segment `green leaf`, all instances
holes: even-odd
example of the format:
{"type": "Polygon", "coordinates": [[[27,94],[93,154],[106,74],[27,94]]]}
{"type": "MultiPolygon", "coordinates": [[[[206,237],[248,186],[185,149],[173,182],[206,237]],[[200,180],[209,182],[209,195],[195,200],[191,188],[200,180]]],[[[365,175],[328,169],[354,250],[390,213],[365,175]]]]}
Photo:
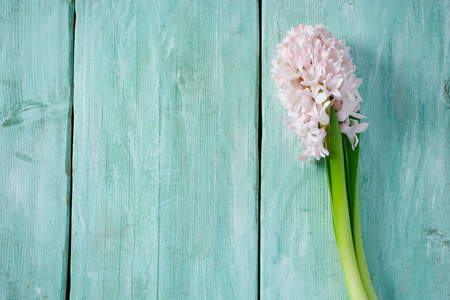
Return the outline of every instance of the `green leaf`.
{"type": "Polygon", "coordinates": [[[365,256],[360,223],[359,200],[358,175],[359,149],[360,143],[353,150],[350,142],[346,136],[342,135],[346,168],[345,174],[346,174],[348,204],[350,217],[352,236],[354,243],[356,258],[361,279],[365,290],[370,300],[376,300],[377,297],[373,288],[365,256]]]}
{"type": "MultiPolygon", "coordinates": [[[[345,168],[348,203],[350,216],[350,220],[351,224],[354,224],[354,219],[355,213],[359,213],[359,211],[355,211],[355,195],[356,189],[358,182],[358,172],[359,150],[359,143],[353,150],[350,142],[344,133],[342,136],[343,144],[344,148],[345,168]]],[[[359,139],[359,133],[358,136],[359,139]]],[[[353,225],[352,228],[353,231],[353,225]]]]}

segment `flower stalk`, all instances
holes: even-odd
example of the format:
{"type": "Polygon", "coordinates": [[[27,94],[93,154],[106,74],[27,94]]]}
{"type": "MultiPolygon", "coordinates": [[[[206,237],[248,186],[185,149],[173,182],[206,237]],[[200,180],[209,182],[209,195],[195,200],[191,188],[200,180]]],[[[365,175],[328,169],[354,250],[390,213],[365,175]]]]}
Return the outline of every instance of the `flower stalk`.
{"type": "Polygon", "coordinates": [[[368,298],[360,274],[356,257],[350,220],[346,183],[344,151],[343,150],[342,136],[335,111],[331,108],[330,113],[330,124],[327,129],[328,143],[330,155],[326,158],[327,170],[327,176],[329,181],[331,204],[332,215],[336,241],[340,256],[347,287],[350,299],[364,300],[368,298]]]}
{"type": "Polygon", "coordinates": [[[325,160],[329,190],[330,194],[333,223],[336,241],[340,256],[347,287],[349,293],[350,299],[363,299],[376,300],[377,298],[371,282],[365,257],[360,226],[358,185],[358,173],[359,145],[353,150],[349,141],[343,138],[334,109],[330,109],[330,123],[327,129],[327,137],[326,146],[330,154],[325,160]]]}
{"type": "Polygon", "coordinates": [[[346,139],[343,139],[344,153],[346,174],[347,196],[348,197],[349,213],[356,258],[361,278],[367,295],[370,300],[377,299],[376,294],[372,285],[365,256],[360,224],[359,203],[358,171],[359,151],[359,144],[352,151],[350,142],[346,139]]]}

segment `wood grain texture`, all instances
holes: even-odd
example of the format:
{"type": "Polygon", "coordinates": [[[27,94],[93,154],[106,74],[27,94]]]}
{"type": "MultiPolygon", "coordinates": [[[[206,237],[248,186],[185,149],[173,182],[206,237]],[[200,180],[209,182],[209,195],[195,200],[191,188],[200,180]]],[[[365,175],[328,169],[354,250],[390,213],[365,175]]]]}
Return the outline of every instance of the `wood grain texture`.
{"type": "Polygon", "coordinates": [[[262,14],[262,94],[263,106],[261,252],[261,294],[263,299],[344,299],[348,297],[334,239],[324,166],[322,162],[302,169],[300,163],[293,161],[301,145],[282,124],[287,117],[285,110],[277,99],[276,88],[270,77],[270,62],[274,57],[273,50],[293,25],[323,23],[338,37],[346,40],[357,67],[357,74],[364,80],[360,90],[364,100],[362,112],[368,116],[369,130],[362,135],[360,165],[360,195],[361,223],[368,265],[373,278],[374,287],[380,299],[448,299],[450,295],[450,193],[449,162],[450,112],[449,108],[450,56],[450,1],[279,1],[263,1],[262,14]]]}
{"type": "Polygon", "coordinates": [[[72,84],[72,28],[73,6],[66,1],[21,1],[0,1],[0,222],[0,299],[64,299],[66,290],[67,263],[68,253],[70,166],[70,119],[72,84]]]}
{"type": "Polygon", "coordinates": [[[241,0],[236,2],[222,1],[201,2],[191,1],[122,1],[112,3],[108,1],[76,1],[77,22],[75,38],[74,113],[73,221],[71,275],[71,299],[255,299],[257,294],[258,216],[258,155],[257,150],[258,132],[258,3],[241,0]]]}

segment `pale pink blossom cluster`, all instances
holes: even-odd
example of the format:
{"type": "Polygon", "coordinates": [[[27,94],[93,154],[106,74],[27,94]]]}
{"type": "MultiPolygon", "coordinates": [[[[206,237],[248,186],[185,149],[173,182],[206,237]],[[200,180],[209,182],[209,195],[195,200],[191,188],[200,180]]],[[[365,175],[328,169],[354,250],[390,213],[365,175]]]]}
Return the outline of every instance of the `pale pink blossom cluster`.
{"type": "Polygon", "coordinates": [[[349,54],[350,48],[345,46],[345,40],[337,40],[327,28],[322,25],[313,26],[307,25],[301,25],[291,29],[281,43],[277,45],[276,58],[272,61],[273,67],[271,71],[279,93],[279,98],[283,105],[287,108],[290,119],[285,123],[290,129],[301,141],[301,152],[296,159],[304,162],[311,158],[319,159],[329,155],[328,151],[324,146],[324,140],[326,133],[324,126],[329,124],[329,116],[326,109],[331,105],[336,112],[340,124],[341,132],[346,134],[353,147],[357,145],[358,141],[357,134],[367,129],[369,123],[359,123],[357,119],[361,119],[366,117],[358,113],[362,99],[358,91],[362,80],[354,75],[356,67],[352,65],[352,60],[349,54]]]}

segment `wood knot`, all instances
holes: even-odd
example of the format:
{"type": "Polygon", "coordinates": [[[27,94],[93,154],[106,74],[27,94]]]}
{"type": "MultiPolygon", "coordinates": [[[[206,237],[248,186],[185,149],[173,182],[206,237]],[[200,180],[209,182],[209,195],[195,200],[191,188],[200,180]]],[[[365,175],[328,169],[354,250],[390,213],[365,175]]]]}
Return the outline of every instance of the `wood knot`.
{"type": "Polygon", "coordinates": [[[450,108],[450,79],[448,79],[443,81],[443,85],[442,100],[443,103],[446,108],[450,108]]]}

